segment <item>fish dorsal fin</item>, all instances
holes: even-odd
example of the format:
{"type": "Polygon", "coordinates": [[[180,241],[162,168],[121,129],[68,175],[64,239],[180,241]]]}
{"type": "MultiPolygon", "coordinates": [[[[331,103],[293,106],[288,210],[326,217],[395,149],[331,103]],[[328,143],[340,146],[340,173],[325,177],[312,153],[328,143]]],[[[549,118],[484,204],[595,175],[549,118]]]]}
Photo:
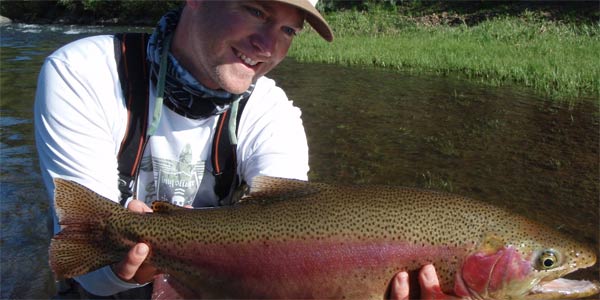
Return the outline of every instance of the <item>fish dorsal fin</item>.
{"type": "Polygon", "coordinates": [[[154,201],[151,206],[152,209],[154,213],[174,213],[178,212],[187,211],[187,209],[170,203],[165,201],[154,201]]]}
{"type": "Polygon", "coordinates": [[[302,197],[318,192],[317,186],[306,181],[299,180],[265,176],[258,176],[253,179],[249,194],[242,199],[242,202],[251,203],[256,201],[263,202],[267,199],[271,200],[285,200],[302,197]]]}

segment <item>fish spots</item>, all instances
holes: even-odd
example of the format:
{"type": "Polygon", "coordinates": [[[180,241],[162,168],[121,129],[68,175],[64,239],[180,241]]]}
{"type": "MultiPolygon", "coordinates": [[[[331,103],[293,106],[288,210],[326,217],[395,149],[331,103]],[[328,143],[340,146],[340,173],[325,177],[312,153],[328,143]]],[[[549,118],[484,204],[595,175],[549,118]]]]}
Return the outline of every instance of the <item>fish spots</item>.
{"type": "MultiPolygon", "coordinates": [[[[545,276],[556,276],[556,269],[569,271],[595,263],[594,251],[584,247],[565,236],[498,208],[469,199],[449,194],[405,188],[374,186],[341,186],[301,183],[288,188],[280,182],[275,193],[264,186],[258,198],[237,206],[198,210],[166,209],[160,213],[144,215],[130,213],[118,205],[74,185],[57,182],[56,210],[65,231],[53,239],[51,253],[54,269],[66,275],[89,270],[89,264],[82,266],[81,261],[93,261],[94,266],[121,258],[134,242],[143,241],[149,243],[152,250],[151,263],[192,287],[201,287],[217,298],[226,298],[241,295],[248,297],[296,298],[315,297],[381,298],[390,279],[400,270],[417,270],[425,263],[434,263],[444,291],[452,290],[457,270],[462,270],[467,257],[477,253],[484,257],[492,256],[489,265],[502,271],[493,254],[508,262],[513,257],[522,257],[524,261],[532,261],[545,250],[552,249],[558,259],[555,267],[537,272],[526,282],[533,282],[545,276]],[[82,238],[93,235],[76,228],[90,230],[95,234],[91,249],[63,242],[67,236],[82,238]],[[497,249],[510,249],[510,255],[497,254],[497,249]],[[115,256],[98,258],[105,251],[115,256]],[[74,257],[68,253],[81,252],[82,256],[74,257]],[[71,226],[81,222],[86,226],[71,226]]],[[[530,266],[519,263],[507,265],[523,274],[531,270],[530,266]]],[[[499,286],[503,281],[500,275],[507,272],[498,272],[496,280],[499,286]]],[[[473,262],[470,270],[480,270],[481,266],[473,262]]]]}

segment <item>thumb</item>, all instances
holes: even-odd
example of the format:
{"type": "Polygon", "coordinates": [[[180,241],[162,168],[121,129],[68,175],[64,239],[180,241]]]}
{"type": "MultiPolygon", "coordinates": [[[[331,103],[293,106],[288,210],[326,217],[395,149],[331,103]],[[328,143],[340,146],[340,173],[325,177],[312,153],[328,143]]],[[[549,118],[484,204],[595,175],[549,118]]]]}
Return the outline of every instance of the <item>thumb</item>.
{"type": "Polygon", "coordinates": [[[146,258],[149,252],[149,246],[143,243],[139,243],[132,247],[125,258],[113,267],[113,272],[120,278],[125,281],[131,282],[133,278],[140,267],[146,258]]]}

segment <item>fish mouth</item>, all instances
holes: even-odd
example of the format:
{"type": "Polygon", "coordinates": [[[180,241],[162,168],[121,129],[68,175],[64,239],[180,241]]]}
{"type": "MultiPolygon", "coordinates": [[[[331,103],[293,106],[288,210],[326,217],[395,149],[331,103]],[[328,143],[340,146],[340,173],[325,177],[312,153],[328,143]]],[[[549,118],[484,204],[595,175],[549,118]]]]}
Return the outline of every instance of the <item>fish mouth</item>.
{"type": "Polygon", "coordinates": [[[529,294],[525,296],[525,299],[573,299],[591,296],[600,293],[600,283],[596,281],[576,280],[560,278],[548,281],[541,281],[530,290],[529,294]]]}

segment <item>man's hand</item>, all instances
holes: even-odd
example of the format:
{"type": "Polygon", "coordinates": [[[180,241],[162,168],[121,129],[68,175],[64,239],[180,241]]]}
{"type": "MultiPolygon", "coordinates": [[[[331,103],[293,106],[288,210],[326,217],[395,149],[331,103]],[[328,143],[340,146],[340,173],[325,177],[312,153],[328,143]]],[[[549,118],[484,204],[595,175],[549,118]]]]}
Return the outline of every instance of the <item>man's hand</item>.
{"type": "MultiPolygon", "coordinates": [[[[421,290],[421,299],[455,299],[457,298],[444,294],[441,289],[437,275],[434,266],[431,264],[426,265],[420,270],[418,278],[421,290]]],[[[390,293],[390,298],[397,300],[409,300],[409,287],[408,272],[401,272],[396,275],[392,281],[390,293]]]]}
{"type": "MultiPolygon", "coordinates": [[[[150,250],[149,246],[143,243],[138,243],[132,247],[125,258],[118,263],[112,266],[113,272],[123,281],[142,284],[152,281],[154,276],[159,273],[157,269],[147,264],[143,264],[150,250]]],[[[139,213],[151,213],[153,210],[140,200],[132,200],[129,204],[127,208],[131,211],[139,213]]]]}

